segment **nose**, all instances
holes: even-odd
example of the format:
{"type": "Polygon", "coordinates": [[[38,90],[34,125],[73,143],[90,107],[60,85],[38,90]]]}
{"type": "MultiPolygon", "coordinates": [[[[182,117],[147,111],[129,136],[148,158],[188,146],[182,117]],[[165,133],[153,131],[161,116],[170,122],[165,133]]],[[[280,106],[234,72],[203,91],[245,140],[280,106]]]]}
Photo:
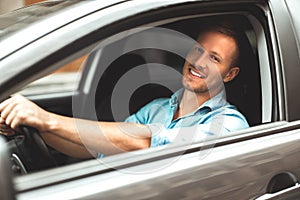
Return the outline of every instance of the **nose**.
{"type": "Polygon", "coordinates": [[[192,56],[191,60],[190,58],[190,64],[191,62],[192,66],[199,70],[203,69],[203,68],[207,67],[208,61],[209,61],[208,57],[208,53],[204,51],[200,51],[202,52],[199,52],[192,56]]]}

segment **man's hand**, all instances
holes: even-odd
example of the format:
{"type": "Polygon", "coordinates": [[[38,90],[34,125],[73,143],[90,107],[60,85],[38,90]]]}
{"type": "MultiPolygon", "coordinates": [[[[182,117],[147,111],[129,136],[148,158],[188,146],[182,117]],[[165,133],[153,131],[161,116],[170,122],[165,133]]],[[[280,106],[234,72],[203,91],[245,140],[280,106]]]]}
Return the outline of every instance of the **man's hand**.
{"type": "Polygon", "coordinates": [[[5,121],[1,116],[0,118],[0,134],[6,135],[7,136],[14,135],[15,133],[15,131],[8,126],[9,125],[6,125],[5,121]]]}
{"type": "Polygon", "coordinates": [[[42,132],[47,130],[47,124],[50,119],[50,114],[32,102],[23,97],[24,96],[16,95],[0,103],[0,113],[1,111],[0,120],[0,130],[2,129],[3,134],[12,134],[12,129],[15,130],[21,125],[26,125],[31,126],[36,128],[42,132]]]}

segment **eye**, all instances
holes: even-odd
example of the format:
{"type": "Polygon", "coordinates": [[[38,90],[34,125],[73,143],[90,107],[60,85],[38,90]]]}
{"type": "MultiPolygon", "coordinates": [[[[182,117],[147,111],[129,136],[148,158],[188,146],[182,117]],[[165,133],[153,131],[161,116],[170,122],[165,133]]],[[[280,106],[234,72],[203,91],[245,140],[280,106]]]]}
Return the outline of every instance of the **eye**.
{"type": "Polygon", "coordinates": [[[194,49],[196,52],[203,54],[204,53],[204,49],[198,46],[195,46],[194,49]]]}
{"type": "Polygon", "coordinates": [[[220,63],[221,59],[217,56],[213,54],[212,55],[211,53],[210,58],[214,63],[220,63]]]}

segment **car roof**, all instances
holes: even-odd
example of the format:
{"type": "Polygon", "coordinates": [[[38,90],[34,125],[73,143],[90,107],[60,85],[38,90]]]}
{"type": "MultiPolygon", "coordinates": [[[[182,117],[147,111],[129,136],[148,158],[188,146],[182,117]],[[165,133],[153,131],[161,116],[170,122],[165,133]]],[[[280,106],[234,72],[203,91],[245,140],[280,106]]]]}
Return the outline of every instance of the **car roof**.
{"type": "MultiPolygon", "coordinates": [[[[141,4],[152,4],[152,7],[159,6],[175,5],[181,3],[193,2],[196,0],[150,0],[146,1],[140,0],[112,0],[108,1],[98,0],[51,0],[24,7],[3,15],[0,15],[0,45],[1,49],[0,54],[0,60],[1,60],[10,54],[43,36],[87,15],[103,9],[127,2],[141,4]],[[14,41],[12,45],[12,41],[14,41]]],[[[240,0],[241,2],[248,0],[240,0]]]]}

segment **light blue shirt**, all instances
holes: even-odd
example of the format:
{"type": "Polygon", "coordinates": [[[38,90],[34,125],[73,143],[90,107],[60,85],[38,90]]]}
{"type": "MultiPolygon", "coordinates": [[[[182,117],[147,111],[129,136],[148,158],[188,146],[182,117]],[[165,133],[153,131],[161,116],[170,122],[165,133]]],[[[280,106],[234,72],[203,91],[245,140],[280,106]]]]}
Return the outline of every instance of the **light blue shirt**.
{"type": "Polygon", "coordinates": [[[151,147],[159,146],[175,142],[180,142],[200,140],[210,135],[214,135],[215,136],[250,127],[249,126],[246,119],[237,109],[226,101],[226,97],[225,91],[220,92],[220,93],[206,102],[193,112],[179,118],[172,120],[175,113],[179,105],[181,97],[183,93],[183,89],[181,89],[168,98],[162,98],[154,100],[143,107],[136,113],[128,117],[125,121],[148,125],[152,133],[151,142],[151,147]]]}

